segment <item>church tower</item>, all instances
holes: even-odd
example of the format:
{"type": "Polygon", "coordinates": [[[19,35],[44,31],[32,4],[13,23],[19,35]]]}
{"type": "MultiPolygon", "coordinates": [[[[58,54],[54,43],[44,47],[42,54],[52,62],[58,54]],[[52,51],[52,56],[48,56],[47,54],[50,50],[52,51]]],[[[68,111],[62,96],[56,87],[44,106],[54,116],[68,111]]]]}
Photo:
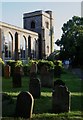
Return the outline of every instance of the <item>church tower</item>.
{"type": "Polygon", "coordinates": [[[30,12],[28,13],[24,13],[23,17],[23,21],[24,29],[30,30],[38,33],[39,34],[38,45],[38,57],[39,59],[46,58],[53,52],[53,40],[54,42],[53,38],[54,40],[53,33],[53,22],[52,11],[44,11],[40,10],[41,11],[30,12]]]}

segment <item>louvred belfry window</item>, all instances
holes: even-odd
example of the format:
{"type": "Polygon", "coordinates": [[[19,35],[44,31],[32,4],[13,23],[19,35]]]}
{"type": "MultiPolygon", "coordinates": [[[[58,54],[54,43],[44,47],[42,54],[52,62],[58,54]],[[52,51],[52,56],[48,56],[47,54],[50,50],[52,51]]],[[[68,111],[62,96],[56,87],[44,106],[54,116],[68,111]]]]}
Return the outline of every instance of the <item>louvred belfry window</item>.
{"type": "Polygon", "coordinates": [[[35,28],[35,22],[33,20],[31,23],[31,28],[35,28]]]}

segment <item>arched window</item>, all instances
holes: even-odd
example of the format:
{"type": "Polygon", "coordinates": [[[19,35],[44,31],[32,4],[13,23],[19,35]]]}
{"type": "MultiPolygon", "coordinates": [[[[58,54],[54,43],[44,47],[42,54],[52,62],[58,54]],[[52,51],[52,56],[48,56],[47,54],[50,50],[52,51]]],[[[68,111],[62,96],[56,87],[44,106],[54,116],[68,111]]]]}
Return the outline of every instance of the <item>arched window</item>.
{"type": "Polygon", "coordinates": [[[5,58],[10,59],[8,58],[12,58],[12,54],[13,50],[12,52],[13,44],[12,46],[13,40],[13,38],[11,33],[10,32],[5,35],[4,48],[5,54],[5,58]]]}
{"type": "Polygon", "coordinates": [[[35,28],[35,22],[33,20],[31,23],[31,28],[35,28]]]}
{"type": "Polygon", "coordinates": [[[31,57],[31,36],[29,36],[28,39],[28,57],[32,58],[31,57]]]}
{"type": "Polygon", "coordinates": [[[26,53],[26,39],[23,35],[20,41],[20,55],[21,59],[25,59],[26,53]]]}

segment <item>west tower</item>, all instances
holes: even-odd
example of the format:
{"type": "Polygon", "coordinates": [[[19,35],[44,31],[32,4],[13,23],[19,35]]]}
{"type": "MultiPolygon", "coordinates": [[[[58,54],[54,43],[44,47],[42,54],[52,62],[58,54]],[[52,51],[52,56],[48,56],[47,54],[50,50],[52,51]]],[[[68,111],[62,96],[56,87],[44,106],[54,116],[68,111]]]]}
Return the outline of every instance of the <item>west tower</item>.
{"type": "Polygon", "coordinates": [[[38,53],[38,58],[40,59],[45,58],[50,55],[53,51],[53,43],[54,39],[53,34],[53,28],[54,30],[53,25],[53,20],[52,11],[44,11],[40,10],[40,11],[31,12],[27,13],[24,13],[23,17],[23,21],[24,29],[30,30],[38,33],[39,34],[38,43],[37,41],[38,53]]]}

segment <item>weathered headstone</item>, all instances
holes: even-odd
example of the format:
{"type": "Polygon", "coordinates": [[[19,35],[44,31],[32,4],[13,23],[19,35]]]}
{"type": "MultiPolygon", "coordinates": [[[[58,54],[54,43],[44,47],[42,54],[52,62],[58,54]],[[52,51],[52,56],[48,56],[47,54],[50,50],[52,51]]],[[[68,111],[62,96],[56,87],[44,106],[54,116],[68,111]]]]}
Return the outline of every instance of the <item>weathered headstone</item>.
{"type": "Polygon", "coordinates": [[[32,95],[28,92],[22,92],[18,95],[17,100],[16,107],[15,116],[18,117],[27,118],[31,118],[32,116],[33,108],[34,100],[32,95]]]}
{"type": "Polygon", "coordinates": [[[41,84],[40,79],[36,78],[31,78],[33,79],[30,79],[29,87],[29,91],[32,95],[34,98],[40,98],[41,92],[41,84]]]}
{"type": "Polygon", "coordinates": [[[34,64],[33,62],[30,70],[30,78],[36,78],[37,76],[37,65],[35,61],[34,64]]]}
{"type": "Polygon", "coordinates": [[[45,64],[43,67],[42,65],[40,72],[41,86],[44,87],[53,87],[53,80],[54,76],[53,71],[49,71],[47,66],[45,64]]]}
{"type": "Polygon", "coordinates": [[[54,68],[54,75],[56,78],[60,78],[61,76],[62,70],[60,65],[59,67],[59,62],[56,62],[56,64],[54,68]]]}
{"type": "Polygon", "coordinates": [[[70,92],[67,90],[69,89],[65,86],[64,82],[61,82],[60,84],[61,79],[59,82],[58,79],[55,83],[55,84],[52,95],[52,111],[55,113],[68,112],[70,108],[70,94],[69,96],[70,92]]]}
{"type": "Polygon", "coordinates": [[[56,89],[56,86],[61,86],[59,85],[65,86],[65,84],[62,80],[58,79],[55,81],[54,82],[53,89],[56,89]]]}
{"type": "Polygon", "coordinates": [[[4,76],[5,78],[9,78],[10,77],[11,69],[9,65],[5,65],[4,68],[4,76]]]}
{"type": "Polygon", "coordinates": [[[22,85],[22,79],[21,81],[22,76],[22,72],[21,67],[15,67],[14,73],[13,76],[13,86],[14,88],[19,87],[23,86],[22,85]]]}

